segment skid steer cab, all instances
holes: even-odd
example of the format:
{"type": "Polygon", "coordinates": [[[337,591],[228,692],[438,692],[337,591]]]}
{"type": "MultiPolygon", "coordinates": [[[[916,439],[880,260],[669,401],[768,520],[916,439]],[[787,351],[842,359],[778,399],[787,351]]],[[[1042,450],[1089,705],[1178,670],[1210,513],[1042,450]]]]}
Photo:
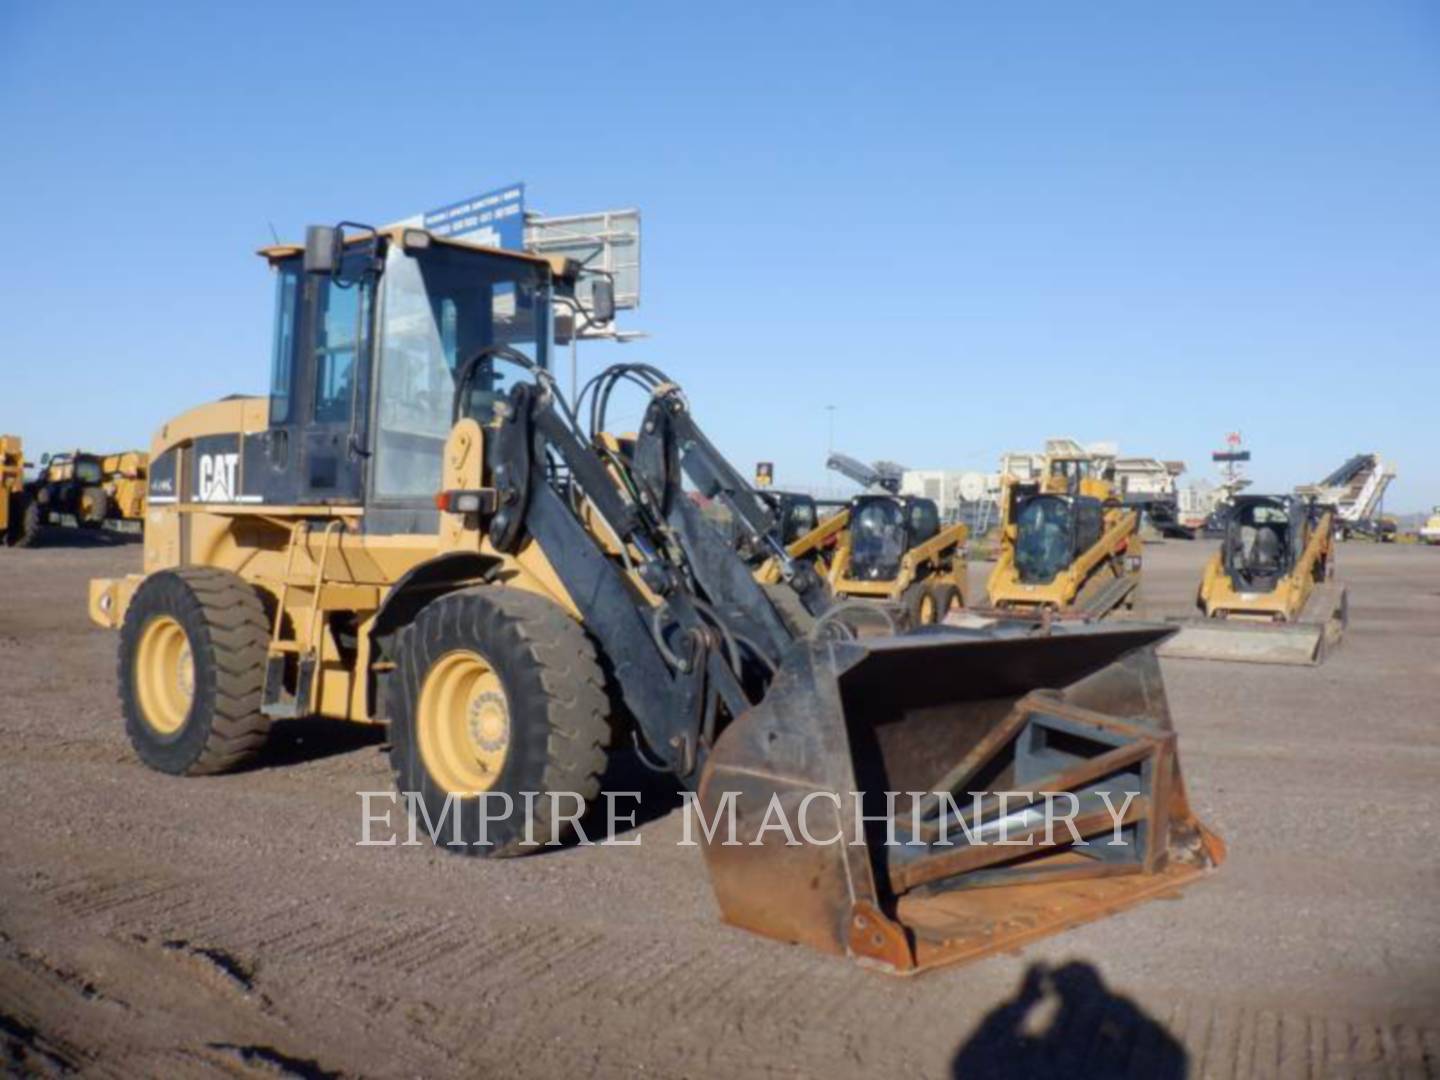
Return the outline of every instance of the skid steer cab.
{"type": "MultiPolygon", "coordinates": [[[[816,566],[787,550],[777,515],[703,433],[679,384],[648,364],[607,367],[569,403],[550,374],[553,306],[572,303],[575,265],[441,239],[420,230],[312,229],[304,247],[266,248],[278,288],[269,398],[230,398],[181,415],[160,428],[152,445],[144,574],[91,582],[91,616],[119,632],[119,697],[132,747],[148,766],[173,774],[220,773],[257,757],[272,722],[305,715],[387,725],[393,780],[414,823],[451,851],[488,856],[526,854],[572,834],[613,753],[632,750],[694,790],[707,820],[729,813],[737,834],[705,829],[705,858],[723,917],[737,925],[901,972],[1005,949],[1170,890],[1215,865],[1222,849],[1189,812],[1154,648],[1166,627],[1065,627],[1051,636],[1014,630],[876,635],[835,602],[816,566]],[[790,846],[765,827],[772,805],[793,813],[812,791],[852,822],[858,793],[887,787],[944,793],[917,815],[895,810],[911,842],[897,847],[864,831],[841,846],[790,846]],[[1080,847],[1069,831],[1039,833],[1038,796],[1025,809],[992,799],[961,808],[953,795],[1043,783],[1076,799],[1078,835],[1127,842],[1080,847]],[[772,572],[764,583],[707,510],[719,504],[772,572]],[[611,430],[612,398],[638,392],[642,421],[633,435],[611,430]],[[980,842],[996,824],[1013,823],[1033,844],[991,847],[980,842]],[[1119,819],[1101,813],[1102,788],[1125,804],[1119,819]],[[957,829],[977,843],[945,844],[957,829]]],[[[608,316],[605,288],[591,318],[608,316]]]]}
{"type": "Polygon", "coordinates": [[[1195,602],[1202,618],[1184,623],[1179,634],[1165,644],[1162,655],[1184,658],[1309,665],[1321,662],[1341,639],[1348,623],[1348,597],[1343,585],[1335,581],[1334,511],[1299,495],[1235,495],[1225,520],[1225,531],[1220,548],[1206,564],[1195,602]]]}
{"type": "Polygon", "coordinates": [[[1003,500],[1000,554],[987,582],[989,604],[995,611],[1067,616],[1089,620],[1099,619],[1137,604],[1142,560],[1139,510],[1122,506],[1109,482],[1090,473],[1088,462],[1077,459],[1052,460],[1049,473],[1036,484],[1007,478],[1003,500]]]}

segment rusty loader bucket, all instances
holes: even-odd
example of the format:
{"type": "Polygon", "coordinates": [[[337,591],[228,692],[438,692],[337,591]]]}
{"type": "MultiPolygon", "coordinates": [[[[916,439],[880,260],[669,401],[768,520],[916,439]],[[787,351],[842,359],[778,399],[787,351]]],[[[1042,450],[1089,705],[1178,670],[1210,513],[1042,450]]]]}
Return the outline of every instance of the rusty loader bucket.
{"type": "Polygon", "coordinates": [[[785,659],[765,699],[722,732],[704,770],[698,796],[707,865],[725,921],[764,935],[839,954],[900,974],[977,958],[1104,916],[1183,885],[1219,863],[1224,845],[1196,820],[1187,803],[1155,647],[1173,629],[1135,624],[1059,625],[1043,636],[1021,625],[976,631],[944,627],[908,636],[829,642],[802,639],[785,659]]]}

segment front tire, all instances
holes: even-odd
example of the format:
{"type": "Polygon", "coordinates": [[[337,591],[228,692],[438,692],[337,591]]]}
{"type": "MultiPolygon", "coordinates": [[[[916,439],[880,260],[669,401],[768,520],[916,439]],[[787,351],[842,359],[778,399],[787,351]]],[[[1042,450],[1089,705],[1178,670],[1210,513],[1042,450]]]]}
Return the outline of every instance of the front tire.
{"type": "Polygon", "coordinates": [[[153,769],[172,774],[200,775],[229,771],[252,759],[265,744],[270,721],[261,712],[263,677],[269,630],[259,592],[237,575],[217,569],[187,568],[153,574],[142,583],[127,609],[121,635],[119,666],[120,693],[128,737],[141,760],[153,769]]]}
{"type": "Polygon", "coordinates": [[[484,586],[447,595],[427,605],[396,639],[396,670],[387,690],[392,772],[410,814],[422,809],[432,840],[452,851],[485,857],[521,855],[565,837],[560,818],[579,813],[598,795],[613,736],[605,678],[592,641],[581,625],[553,602],[535,594],[502,586],[484,586]]]}

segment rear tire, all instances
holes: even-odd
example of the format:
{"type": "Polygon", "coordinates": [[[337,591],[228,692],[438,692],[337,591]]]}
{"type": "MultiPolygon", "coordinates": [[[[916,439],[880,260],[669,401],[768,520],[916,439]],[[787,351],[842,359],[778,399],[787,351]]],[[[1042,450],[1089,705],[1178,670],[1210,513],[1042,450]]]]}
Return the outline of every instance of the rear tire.
{"type": "Polygon", "coordinates": [[[413,816],[418,802],[433,831],[431,839],[452,851],[485,858],[526,854],[566,837],[556,814],[580,813],[598,795],[613,736],[605,678],[591,637],[565,610],[539,595],[502,586],[483,586],[446,595],[426,606],[395,640],[396,669],[386,692],[394,783],[413,816]],[[549,795],[574,792],[577,799],[549,795]],[[528,808],[526,792],[535,793],[528,808]]]}
{"type": "Polygon", "coordinates": [[[963,598],[959,588],[949,582],[938,582],[930,586],[930,591],[933,605],[936,613],[935,622],[940,623],[950,614],[963,609],[963,598]]]}
{"type": "Polygon", "coordinates": [[[45,524],[43,508],[35,499],[21,496],[18,500],[19,504],[18,525],[15,529],[11,543],[15,548],[29,548],[37,546],[42,538],[45,524]]]}
{"type": "Polygon", "coordinates": [[[82,490],[76,505],[76,517],[79,524],[83,527],[94,529],[102,527],[109,514],[110,508],[110,500],[106,491],[99,487],[88,487],[82,490]]]}
{"type": "Polygon", "coordinates": [[[130,741],[140,759],[151,768],[171,774],[201,775],[229,771],[252,759],[265,744],[270,722],[261,712],[263,678],[269,630],[259,592],[237,575],[218,569],[186,568],[153,574],[142,583],[128,607],[122,628],[119,656],[120,695],[130,741]]]}

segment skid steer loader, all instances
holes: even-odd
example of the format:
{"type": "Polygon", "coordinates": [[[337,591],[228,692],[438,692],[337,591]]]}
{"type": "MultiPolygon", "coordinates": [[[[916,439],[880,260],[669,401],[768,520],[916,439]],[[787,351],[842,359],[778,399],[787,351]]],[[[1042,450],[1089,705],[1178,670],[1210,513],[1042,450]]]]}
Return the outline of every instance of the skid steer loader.
{"type": "MultiPolygon", "coordinates": [[[[849,621],[812,568],[785,552],[774,517],[699,428],[679,387],[653,367],[620,364],[597,375],[571,405],[550,376],[552,305],[574,302],[575,263],[480,248],[415,229],[372,230],[345,225],[310,228],[305,245],[266,248],[279,288],[270,396],[203,405],[164,424],[152,443],[144,574],[91,582],[91,617],[120,631],[119,693],[131,745],[147,765],[174,774],[219,773],[255,756],[273,720],[312,715],[388,726],[393,777],[415,818],[439,824],[437,842],[472,855],[521,855],[570,827],[552,795],[594,799],[607,758],[629,739],[645,760],[698,790],[706,860],[723,916],[734,924],[900,972],[1006,949],[1171,890],[1217,864],[1224,850],[1189,811],[1154,647],[1169,629],[1139,625],[963,632],[937,627],[911,636],[875,635],[849,621]],[[776,563],[778,580],[769,591],[700,506],[718,500],[776,563]],[[768,817],[775,806],[820,830],[826,806],[851,843],[784,843],[768,817]],[[608,431],[611,395],[629,385],[644,394],[643,423],[633,436],[608,431]],[[1042,836],[1041,791],[1073,798],[1075,830],[1042,836]],[[911,812],[886,805],[885,789],[929,791],[911,812]],[[812,629],[797,635],[781,604],[807,612],[812,629]]],[[[596,284],[595,319],[609,315],[604,281],[596,284]]]]}
{"type": "Polygon", "coordinates": [[[1341,638],[1348,622],[1348,598],[1344,586],[1334,581],[1334,513],[1302,497],[1245,494],[1234,496],[1220,548],[1206,564],[1196,600],[1202,618],[1185,622],[1179,633],[1162,645],[1161,655],[1182,658],[1307,665],[1320,663],[1341,638]]]}
{"type": "Polygon", "coordinates": [[[987,582],[989,604],[1000,613],[1018,612],[1099,620],[1122,608],[1133,609],[1138,600],[1142,554],[1139,510],[1122,506],[1109,480],[1094,474],[1089,459],[1067,455],[1050,455],[1047,473],[1039,482],[1026,483],[1007,477],[1002,502],[1000,554],[987,582]]]}
{"type": "MultiPolygon", "coordinates": [[[[903,468],[887,461],[870,466],[846,455],[831,453],[826,466],[845,475],[866,489],[800,536],[784,535],[790,557],[808,562],[822,574],[834,597],[882,603],[880,610],[893,612],[899,622],[887,614],[882,617],[892,630],[937,623],[965,606],[968,570],[964,550],[969,528],[961,524],[943,526],[934,500],[899,493],[903,468]]],[[[769,560],[761,565],[761,582],[778,581],[778,565],[769,560]]]]}

